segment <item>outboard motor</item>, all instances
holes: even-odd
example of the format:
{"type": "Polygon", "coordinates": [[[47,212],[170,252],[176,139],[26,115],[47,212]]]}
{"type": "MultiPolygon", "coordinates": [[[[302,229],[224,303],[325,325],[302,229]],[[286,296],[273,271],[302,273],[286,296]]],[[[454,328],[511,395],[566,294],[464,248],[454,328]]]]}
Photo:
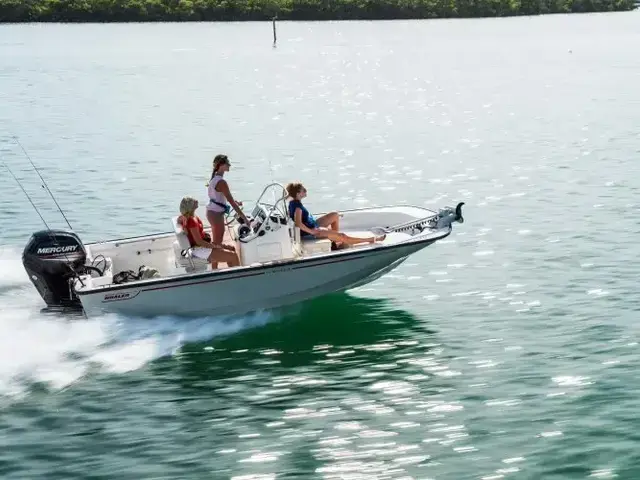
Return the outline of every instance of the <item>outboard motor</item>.
{"type": "Polygon", "coordinates": [[[76,234],[69,232],[57,230],[45,230],[34,233],[24,248],[22,257],[23,265],[29,277],[48,307],[63,307],[81,308],[81,303],[71,288],[71,280],[79,273],[83,272],[87,254],[84,246],[76,234]]]}
{"type": "Polygon", "coordinates": [[[452,223],[456,222],[463,223],[464,219],[462,215],[462,208],[465,203],[460,201],[455,208],[450,207],[446,207],[439,210],[437,215],[431,222],[432,228],[436,228],[440,229],[449,227],[452,223]]]}

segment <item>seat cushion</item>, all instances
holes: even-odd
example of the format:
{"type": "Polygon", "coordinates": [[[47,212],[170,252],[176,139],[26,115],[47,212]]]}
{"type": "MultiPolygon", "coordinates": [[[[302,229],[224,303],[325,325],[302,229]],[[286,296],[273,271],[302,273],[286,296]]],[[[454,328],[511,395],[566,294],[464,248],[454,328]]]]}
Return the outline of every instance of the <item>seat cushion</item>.
{"type": "Polygon", "coordinates": [[[199,258],[190,254],[192,252],[186,253],[186,249],[181,248],[177,241],[173,241],[173,247],[176,265],[183,266],[205,265],[205,266],[209,264],[208,260],[199,258]],[[183,252],[185,252],[187,256],[183,256],[183,252]]]}

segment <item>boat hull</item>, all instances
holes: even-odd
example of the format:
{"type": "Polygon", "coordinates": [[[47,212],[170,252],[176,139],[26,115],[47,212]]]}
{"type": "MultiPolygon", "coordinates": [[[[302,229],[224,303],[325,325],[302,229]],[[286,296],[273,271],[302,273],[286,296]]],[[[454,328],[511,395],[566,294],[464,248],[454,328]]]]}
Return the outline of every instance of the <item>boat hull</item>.
{"type": "Polygon", "coordinates": [[[257,310],[281,307],[330,293],[354,288],[371,282],[398,266],[410,255],[434,243],[443,237],[438,237],[385,248],[365,249],[361,251],[269,265],[243,268],[233,271],[224,270],[178,278],[167,278],[160,281],[142,282],[131,286],[123,285],[103,291],[95,290],[79,294],[85,314],[89,317],[112,313],[128,316],[149,317],[162,315],[185,316],[218,316],[246,313],[257,310]]]}

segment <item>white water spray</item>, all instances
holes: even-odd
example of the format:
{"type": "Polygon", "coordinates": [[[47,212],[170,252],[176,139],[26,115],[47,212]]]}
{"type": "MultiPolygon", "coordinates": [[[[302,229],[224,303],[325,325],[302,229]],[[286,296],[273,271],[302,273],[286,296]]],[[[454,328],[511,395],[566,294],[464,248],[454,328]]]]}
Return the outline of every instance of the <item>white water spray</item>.
{"type": "Polygon", "coordinates": [[[22,268],[19,250],[0,247],[0,346],[0,397],[13,397],[27,395],[31,385],[41,383],[54,390],[65,388],[80,380],[94,369],[115,374],[127,372],[141,368],[155,359],[174,354],[185,344],[230,334],[266,324],[273,319],[274,314],[267,312],[240,317],[183,319],[171,317],[148,319],[127,318],[116,316],[106,316],[94,319],[74,318],[46,315],[39,311],[45,306],[22,268]]]}

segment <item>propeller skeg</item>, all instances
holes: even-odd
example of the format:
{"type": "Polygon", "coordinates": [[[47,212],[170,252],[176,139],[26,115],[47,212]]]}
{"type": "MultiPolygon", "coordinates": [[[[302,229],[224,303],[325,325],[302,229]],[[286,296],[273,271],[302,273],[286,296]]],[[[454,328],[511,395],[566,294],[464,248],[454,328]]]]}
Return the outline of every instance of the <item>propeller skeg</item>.
{"type": "Polygon", "coordinates": [[[465,202],[459,202],[455,208],[455,214],[456,220],[460,223],[464,223],[464,219],[462,213],[462,208],[464,204],[465,206],[465,202]]]}

